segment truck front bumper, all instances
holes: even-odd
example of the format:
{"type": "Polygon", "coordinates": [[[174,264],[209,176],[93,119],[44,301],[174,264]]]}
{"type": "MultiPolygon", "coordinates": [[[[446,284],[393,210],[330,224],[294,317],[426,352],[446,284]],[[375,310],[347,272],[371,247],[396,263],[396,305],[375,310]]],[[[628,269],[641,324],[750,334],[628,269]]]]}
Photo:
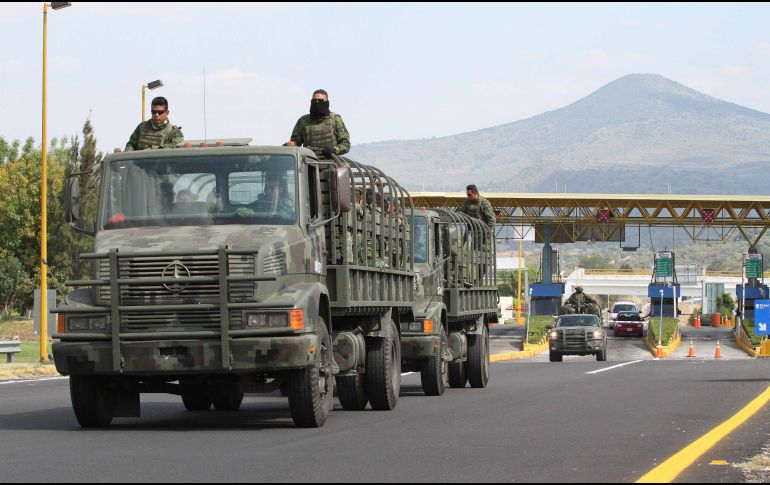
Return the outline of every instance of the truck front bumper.
{"type": "MultiPolygon", "coordinates": [[[[239,338],[230,340],[231,367],[222,368],[222,348],[219,340],[185,340],[125,341],[120,343],[121,365],[122,374],[165,375],[234,372],[267,372],[306,368],[315,365],[318,340],[316,334],[303,334],[294,336],[239,338]]],[[[57,371],[63,375],[82,374],[114,374],[111,341],[97,341],[81,342],[63,341],[53,344],[52,351],[57,371]]]]}

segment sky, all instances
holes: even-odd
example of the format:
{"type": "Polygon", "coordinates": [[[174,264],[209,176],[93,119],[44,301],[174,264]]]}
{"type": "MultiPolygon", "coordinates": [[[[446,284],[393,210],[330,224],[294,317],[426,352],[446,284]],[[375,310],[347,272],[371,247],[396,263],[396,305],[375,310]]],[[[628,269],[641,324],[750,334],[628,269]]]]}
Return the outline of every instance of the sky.
{"type": "MultiPolygon", "coordinates": [[[[147,113],[151,97],[159,94],[169,99],[171,123],[181,126],[186,139],[253,138],[253,144],[281,144],[287,140],[298,117],[307,113],[312,92],[319,87],[329,91],[331,110],[342,115],[354,145],[387,140],[439,137],[491,127],[527,118],[568,105],[621,76],[634,73],[657,73],[711,96],[770,113],[770,4],[654,3],[593,4],[525,3],[343,3],[101,3],[73,2],[71,7],[48,14],[48,138],[78,135],[86,118],[91,118],[101,151],[124,145],[141,119],[141,85],[160,78],[165,86],[147,93],[147,113]]],[[[42,3],[0,3],[0,136],[8,140],[41,139],[42,99],[42,3]]]]}

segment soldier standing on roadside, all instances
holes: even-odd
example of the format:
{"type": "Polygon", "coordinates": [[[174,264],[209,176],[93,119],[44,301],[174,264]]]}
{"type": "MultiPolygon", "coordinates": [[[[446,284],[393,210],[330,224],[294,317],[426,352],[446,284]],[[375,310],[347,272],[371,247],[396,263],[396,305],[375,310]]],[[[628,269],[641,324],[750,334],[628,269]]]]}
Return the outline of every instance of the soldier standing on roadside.
{"type": "Polygon", "coordinates": [[[175,148],[184,138],[180,127],[172,125],[168,120],[169,113],[167,100],[163,97],[155,97],[151,103],[151,119],[141,122],[132,134],[125,148],[125,151],[168,148],[175,148]]]}
{"type": "Polygon", "coordinates": [[[313,94],[310,107],[310,113],[301,117],[297,122],[292,132],[290,140],[285,145],[291,146],[295,145],[309,147],[319,156],[328,156],[332,154],[342,155],[350,151],[350,136],[340,115],[330,111],[328,93],[322,89],[318,89],[313,94]]]}

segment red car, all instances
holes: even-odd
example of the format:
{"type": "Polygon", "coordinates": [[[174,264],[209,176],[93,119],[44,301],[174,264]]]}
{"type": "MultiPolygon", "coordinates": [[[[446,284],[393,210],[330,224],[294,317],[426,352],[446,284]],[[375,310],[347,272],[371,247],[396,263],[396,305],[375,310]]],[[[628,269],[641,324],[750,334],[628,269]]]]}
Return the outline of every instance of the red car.
{"type": "Polygon", "coordinates": [[[644,337],[644,323],[638,312],[620,312],[618,315],[614,326],[615,336],[637,335],[640,337],[644,337]]]}

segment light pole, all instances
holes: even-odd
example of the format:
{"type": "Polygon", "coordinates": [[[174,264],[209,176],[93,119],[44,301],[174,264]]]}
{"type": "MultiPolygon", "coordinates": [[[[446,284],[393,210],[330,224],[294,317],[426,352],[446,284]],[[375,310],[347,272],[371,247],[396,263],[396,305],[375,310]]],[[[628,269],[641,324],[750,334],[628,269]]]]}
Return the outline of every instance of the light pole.
{"type": "Polygon", "coordinates": [[[142,85],[142,91],[141,89],[142,94],[141,117],[140,122],[145,121],[145,93],[146,89],[153,90],[164,85],[161,80],[156,80],[142,85]]]}
{"type": "Polygon", "coordinates": [[[527,322],[525,330],[525,336],[524,345],[528,344],[528,333],[530,325],[531,307],[531,298],[533,290],[532,288],[529,288],[528,309],[527,322]]]}
{"type": "Polygon", "coordinates": [[[517,323],[520,325],[522,322],[521,305],[522,285],[521,287],[522,279],[522,261],[523,243],[523,239],[520,239],[519,249],[518,270],[517,298],[517,323]]]}
{"type": "Polygon", "coordinates": [[[47,99],[46,83],[47,79],[47,11],[50,6],[54,11],[70,6],[71,2],[53,2],[43,4],[43,51],[42,74],[42,127],[41,160],[42,164],[41,175],[41,247],[40,251],[41,257],[40,273],[41,281],[40,308],[40,362],[47,362],[48,358],[47,343],[48,336],[47,319],[48,310],[47,297],[47,127],[46,123],[47,99]]]}
{"type": "Polygon", "coordinates": [[[659,290],[661,303],[660,316],[659,334],[658,343],[658,347],[661,348],[662,346],[662,334],[663,312],[663,299],[664,291],[665,290],[661,289],[659,290]]]}

